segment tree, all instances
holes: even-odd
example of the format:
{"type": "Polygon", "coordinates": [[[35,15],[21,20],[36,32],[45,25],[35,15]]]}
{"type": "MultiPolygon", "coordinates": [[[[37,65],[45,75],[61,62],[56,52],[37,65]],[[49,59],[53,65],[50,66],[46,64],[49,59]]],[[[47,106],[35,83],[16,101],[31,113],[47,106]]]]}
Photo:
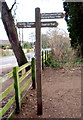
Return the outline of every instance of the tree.
{"type": "Polygon", "coordinates": [[[26,49],[30,49],[30,43],[28,42],[24,42],[26,43],[23,43],[22,47],[26,49]]]}
{"type": "Polygon", "coordinates": [[[18,65],[20,66],[28,62],[27,61],[27,60],[21,46],[19,41],[18,38],[17,31],[15,27],[14,21],[12,16],[11,11],[13,7],[13,4],[11,9],[8,8],[8,7],[6,3],[7,2],[2,2],[2,20],[6,31],[10,42],[15,55],[17,59],[18,65]]]}
{"type": "Polygon", "coordinates": [[[66,13],[65,19],[67,23],[68,27],[69,35],[71,39],[71,45],[73,49],[74,47],[74,49],[79,51],[79,53],[82,57],[83,59],[83,32],[82,34],[83,30],[83,2],[64,2],[63,5],[64,5],[64,9],[66,13]]]}
{"type": "Polygon", "coordinates": [[[48,42],[49,38],[47,34],[42,34],[41,38],[42,40],[42,48],[45,48],[43,49],[48,48],[49,48],[48,42]]]}

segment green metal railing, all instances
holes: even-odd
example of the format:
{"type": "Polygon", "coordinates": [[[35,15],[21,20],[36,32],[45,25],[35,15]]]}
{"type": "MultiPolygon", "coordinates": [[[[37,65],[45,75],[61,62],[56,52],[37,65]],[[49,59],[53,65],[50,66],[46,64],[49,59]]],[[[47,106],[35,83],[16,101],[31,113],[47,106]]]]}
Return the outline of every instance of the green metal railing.
{"type": "Polygon", "coordinates": [[[45,65],[46,66],[48,62],[49,54],[50,51],[47,51],[43,52],[42,50],[42,68],[43,70],[45,65]]]}

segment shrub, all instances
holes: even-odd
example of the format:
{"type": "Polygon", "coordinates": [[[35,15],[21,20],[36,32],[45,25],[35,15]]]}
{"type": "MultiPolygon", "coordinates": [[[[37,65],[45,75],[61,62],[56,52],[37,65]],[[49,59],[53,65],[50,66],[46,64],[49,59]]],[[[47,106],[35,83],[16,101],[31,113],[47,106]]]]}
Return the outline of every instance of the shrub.
{"type": "Polygon", "coordinates": [[[69,66],[67,67],[71,66],[69,67],[77,65],[77,62],[79,64],[81,60],[81,59],[76,56],[77,52],[72,49],[71,46],[70,42],[70,38],[66,37],[67,36],[64,37],[63,35],[59,35],[54,31],[49,34],[50,38],[48,41],[49,45],[51,49],[50,57],[49,62],[52,67],[64,67],[62,66],[66,67],[69,66]]]}
{"type": "Polygon", "coordinates": [[[6,49],[6,44],[0,44],[0,48],[5,49],[6,49]]]}
{"type": "Polygon", "coordinates": [[[12,49],[12,47],[10,43],[9,43],[7,47],[7,49],[12,49]]]}

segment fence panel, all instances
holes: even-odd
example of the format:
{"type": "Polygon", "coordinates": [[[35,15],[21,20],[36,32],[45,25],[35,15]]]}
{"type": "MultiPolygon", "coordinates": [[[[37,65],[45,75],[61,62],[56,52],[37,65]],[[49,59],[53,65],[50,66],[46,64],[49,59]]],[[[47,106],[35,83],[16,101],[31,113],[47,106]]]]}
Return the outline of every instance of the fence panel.
{"type": "MultiPolygon", "coordinates": [[[[15,101],[16,99],[16,112],[19,113],[21,106],[21,102],[23,102],[23,100],[26,95],[28,91],[27,91],[22,98],[21,100],[20,95],[22,92],[32,80],[33,78],[34,83],[35,83],[35,60],[33,57],[32,62],[32,70],[31,69],[23,75],[19,78],[19,72],[23,71],[23,69],[26,69],[29,65],[30,67],[31,63],[28,63],[20,67],[14,67],[12,72],[9,73],[5,75],[1,78],[0,79],[0,84],[2,84],[2,82],[9,79],[14,76],[14,84],[10,85],[5,91],[0,94],[0,101],[3,100],[15,87],[15,95],[8,101],[10,102],[6,102],[8,103],[1,109],[3,110],[0,110],[0,120],[2,117],[11,106],[15,101]],[[32,77],[24,84],[22,88],[19,87],[19,85],[30,73],[31,75],[31,71],[32,73],[32,77]]],[[[11,114],[10,114],[8,118],[12,118],[10,117],[15,113],[15,109],[14,109],[11,114]]],[[[29,90],[30,89],[32,85],[30,84],[29,88],[27,89],[29,90]]],[[[35,84],[34,84],[33,88],[34,88],[35,84]]]]}

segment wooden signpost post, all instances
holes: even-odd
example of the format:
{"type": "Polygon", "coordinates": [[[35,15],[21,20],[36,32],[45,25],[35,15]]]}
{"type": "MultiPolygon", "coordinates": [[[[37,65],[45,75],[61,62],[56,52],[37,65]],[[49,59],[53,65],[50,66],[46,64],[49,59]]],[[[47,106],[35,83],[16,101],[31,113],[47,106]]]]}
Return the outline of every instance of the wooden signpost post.
{"type": "Polygon", "coordinates": [[[41,61],[41,45],[42,47],[41,42],[41,27],[57,27],[58,25],[59,24],[55,21],[47,22],[41,22],[41,19],[54,19],[58,18],[56,19],[63,18],[64,16],[64,14],[62,13],[40,13],[40,8],[36,8],[35,11],[35,22],[18,22],[16,26],[19,28],[36,28],[36,74],[37,88],[37,113],[38,115],[42,115],[42,92],[41,77],[41,70],[42,72],[41,66],[42,68],[41,61]]]}

